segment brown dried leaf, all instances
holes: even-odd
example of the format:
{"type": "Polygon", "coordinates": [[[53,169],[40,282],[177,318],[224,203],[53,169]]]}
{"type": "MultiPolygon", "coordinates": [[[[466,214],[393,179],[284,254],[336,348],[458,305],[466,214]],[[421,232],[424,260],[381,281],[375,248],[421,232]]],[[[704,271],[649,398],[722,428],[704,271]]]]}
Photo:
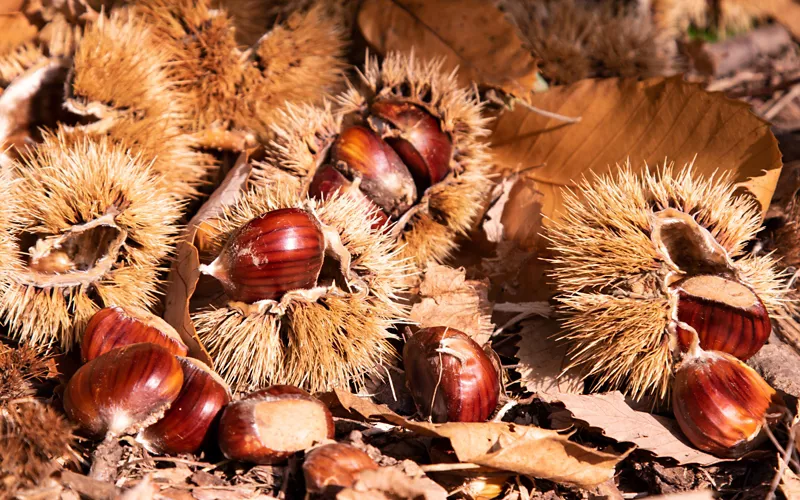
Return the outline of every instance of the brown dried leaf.
{"type": "MultiPolygon", "coordinates": [[[[789,467],[785,467],[784,470],[779,487],[781,491],[788,500],[800,500],[800,478],[789,467]]],[[[778,460],[779,467],[784,467],[783,459],[779,455],[778,460]]]]}
{"type": "Polygon", "coordinates": [[[397,467],[382,467],[375,470],[368,470],[360,473],[356,482],[352,487],[344,489],[336,495],[337,500],[441,500],[445,500],[448,496],[447,491],[422,473],[416,476],[409,476],[397,467]]]}
{"type": "Polygon", "coordinates": [[[616,171],[616,163],[624,163],[628,157],[634,169],[643,170],[646,163],[653,167],[667,159],[681,166],[696,158],[694,171],[707,176],[728,172],[767,209],[781,171],[781,153],[767,123],[751,113],[747,104],[729,99],[720,93],[708,93],[695,84],[684,82],[680,77],[651,79],[639,82],[632,79],[586,80],[531,96],[531,104],[538,108],[568,116],[581,116],[581,122],[571,124],[538,114],[520,106],[513,110],[503,112],[494,123],[491,143],[497,161],[507,173],[534,166],[526,175],[534,184],[511,194],[505,208],[503,220],[507,238],[530,245],[535,242],[535,234],[528,221],[539,216],[558,217],[562,204],[562,188],[570,188],[591,172],[599,174],[616,171]],[[539,200],[531,196],[537,192],[541,193],[539,200]]]}
{"type": "Polygon", "coordinates": [[[489,340],[494,326],[491,320],[492,312],[492,303],[488,300],[489,280],[467,280],[464,268],[454,269],[444,265],[431,264],[426,269],[419,293],[421,301],[412,306],[410,319],[423,327],[446,326],[463,331],[481,345],[489,340]]]}
{"type": "Polygon", "coordinates": [[[199,253],[194,243],[198,230],[203,222],[218,215],[224,207],[233,203],[246,186],[252,168],[248,160],[248,151],[244,151],[239,157],[223,181],[190,221],[176,249],[176,258],[172,265],[168,278],[168,286],[165,299],[164,320],[174,327],[189,348],[189,354],[213,367],[213,361],[199,340],[189,313],[189,304],[200,277],[199,267],[200,263],[199,253]]]}
{"type": "Polygon", "coordinates": [[[590,426],[600,429],[604,435],[621,442],[632,442],[640,448],[652,452],[657,456],[673,458],[681,464],[697,464],[707,466],[724,460],[695,449],[684,439],[676,420],[634,410],[626,403],[624,396],[619,391],[603,394],[582,395],[574,394],[564,394],[552,395],[551,400],[563,403],[576,420],[584,421],[590,426]]]}
{"type": "Polygon", "coordinates": [[[537,64],[530,52],[524,46],[515,29],[504,15],[493,3],[482,0],[464,0],[457,2],[442,0],[366,0],[362,5],[356,22],[368,43],[381,54],[393,51],[409,51],[416,48],[418,54],[427,58],[439,57],[444,58],[446,71],[459,68],[458,76],[460,83],[466,86],[473,82],[495,88],[525,99],[537,84],[537,64]]]}
{"type": "Polygon", "coordinates": [[[559,377],[566,365],[565,360],[567,349],[565,344],[557,342],[554,337],[559,331],[559,325],[555,320],[543,318],[522,322],[522,328],[519,334],[521,338],[518,344],[518,351],[516,355],[519,361],[516,369],[521,375],[520,383],[526,390],[539,395],[551,393],[558,393],[581,394],[583,389],[583,383],[578,375],[571,372],[559,377]]]}
{"type": "Polygon", "coordinates": [[[559,482],[571,483],[584,487],[595,486],[613,477],[616,465],[628,455],[607,452],[585,447],[569,440],[569,436],[550,430],[504,422],[453,423],[437,424],[410,421],[392,412],[385,405],[378,405],[344,391],[337,390],[321,396],[333,412],[344,408],[350,417],[360,415],[367,420],[377,418],[429,437],[448,438],[460,462],[470,463],[559,482]]]}

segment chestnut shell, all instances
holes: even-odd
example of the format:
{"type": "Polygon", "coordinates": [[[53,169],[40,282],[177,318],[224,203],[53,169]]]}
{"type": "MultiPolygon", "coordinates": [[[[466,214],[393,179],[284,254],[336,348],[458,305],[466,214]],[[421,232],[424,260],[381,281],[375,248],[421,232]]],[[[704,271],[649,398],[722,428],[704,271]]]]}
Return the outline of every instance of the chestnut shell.
{"type": "Polygon", "coordinates": [[[408,339],[404,348],[403,357],[407,384],[417,407],[424,419],[429,417],[435,422],[479,422],[487,420],[495,410],[498,402],[500,389],[499,374],[492,360],[480,346],[466,334],[456,329],[444,327],[433,327],[420,330],[408,339]]]}

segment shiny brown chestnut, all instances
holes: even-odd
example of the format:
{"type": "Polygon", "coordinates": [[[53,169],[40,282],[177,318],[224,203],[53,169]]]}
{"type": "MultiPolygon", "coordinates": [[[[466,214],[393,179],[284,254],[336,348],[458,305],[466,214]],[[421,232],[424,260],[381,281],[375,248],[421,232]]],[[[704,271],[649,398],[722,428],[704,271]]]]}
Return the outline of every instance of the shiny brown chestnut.
{"type": "Polygon", "coordinates": [[[407,384],[418,410],[424,418],[430,418],[435,422],[478,422],[487,420],[496,409],[500,390],[499,373],[493,361],[479,345],[466,334],[456,329],[445,327],[432,327],[420,330],[408,339],[404,348],[403,357],[407,384]]]}
{"type": "Polygon", "coordinates": [[[276,464],[284,461],[293,454],[333,438],[334,432],[333,418],[328,408],[321,402],[312,397],[296,394],[286,394],[275,396],[266,394],[257,398],[245,399],[229,404],[223,412],[219,425],[218,438],[220,449],[227,458],[260,464],[276,464]]]}
{"type": "Polygon", "coordinates": [[[209,266],[201,266],[200,271],[218,279],[230,299],[249,303],[269,299],[279,299],[286,291],[308,288],[315,286],[323,264],[325,249],[325,241],[321,227],[313,215],[301,209],[290,208],[271,211],[249,221],[235,232],[226,243],[218,257],[209,266]]]}
{"type": "Polygon", "coordinates": [[[781,397],[751,368],[735,357],[726,353],[703,350],[694,346],[676,373],[672,391],[673,412],[683,432],[693,445],[704,451],[720,457],[738,457],[758,446],[765,439],[764,423],[773,424],[782,416],[785,405],[781,397]]]}
{"type": "Polygon", "coordinates": [[[389,216],[396,218],[406,212],[417,201],[417,192],[413,178],[408,169],[394,150],[374,132],[368,128],[360,126],[353,126],[346,129],[338,136],[331,149],[331,159],[335,167],[348,177],[360,179],[360,190],[389,216]]]}
{"type": "Polygon", "coordinates": [[[64,409],[69,418],[91,434],[97,437],[135,432],[159,419],[179,395],[184,378],[180,363],[173,354],[163,347],[148,343],[140,343],[117,348],[90,361],[77,370],[67,384],[64,394],[64,409]]]}
{"type": "Polygon", "coordinates": [[[159,345],[165,348],[173,354],[179,356],[186,356],[188,349],[175,329],[161,318],[143,309],[128,306],[124,307],[113,306],[99,310],[90,320],[86,327],[81,344],[81,356],[84,363],[89,361],[116,348],[132,344],[145,342],[159,345]]]}
{"type": "Polygon", "coordinates": [[[352,486],[357,479],[358,473],[364,470],[373,470],[378,468],[377,464],[363,451],[351,445],[339,443],[331,443],[314,448],[307,454],[303,464],[303,470],[307,493],[321,493],[334,488],[347,488],[352,486]]]}
{"type": "Polygon", "coordinates": [[[137,439],[151,453],[165,454],[190,453],[199,450],[206,440],[212,427],[221,411],[231,400],[231,393],[226,383],[212,370],[203,363],[192,358],[178,357],[184,376],[184,383],[178,396],[160,420],[144,429],[138,434],[137,439]]]}
{"type": "MultiPolygon", "coordinates": [[[[752,290],[737,281],[713,275],[702,275],[691,277],[681,281],[675,287],[678,295],[677,312],[677,319],[694,329],[698,334],[701,347],[706,350],[722,351],[745,361],[761,349],[771,333],[771,322],[767,311],[762,301],[752,290]]],[[[692,330],[682,327],[680,322],[676,328],[682,350],[687,351],[694,336],[692,330]]]]}
{"type": "Polygon", "coordinates": [[[449,172],[452,152],[452,140],[441,128],[439,120],[419,106],[407,102],[379,100],[372,104],[370,123],[396,152],[408,168],[412,175],[420,192],[444,179],[449,172]]]}
{"type": "Polygon", "coordinates": [[[370,207],[371,213],[375,219],[372,225],[372,229],[380,229],[385,227],[389,224],[390,220],[384,211],[367,197],[357,186],[331,165],[325,164],[318,168],[308,188],[308,195],[313,198],[319,200],[327,199],[337,194],[351,197],[370,207]]]}

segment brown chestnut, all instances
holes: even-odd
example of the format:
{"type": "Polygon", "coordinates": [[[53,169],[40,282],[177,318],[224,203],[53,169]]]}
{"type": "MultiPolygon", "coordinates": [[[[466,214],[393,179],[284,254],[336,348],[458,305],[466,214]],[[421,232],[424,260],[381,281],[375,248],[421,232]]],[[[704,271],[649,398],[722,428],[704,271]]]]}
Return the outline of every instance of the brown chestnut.
{"type": "Polygon", "coordinates": [[[755,448],[765,438],[764,422],[773,423],[780,417],[785,406],[781,397],[751,368],[735,357],[726,353],[704,350],[694,347],[676,372],[672,393],[673,412],[683,432],[692,444],[702,450],[720,457],[737,457],[755,448]]]}
{"type": "Polygon", "coordinates": [[[303,471],[305,479],[307,493],[320,493],[333,488],[349,488],[355,483],[358,473],[364,470],[373,470],[378,468],[377,464],[363,451],[351,445],[339,443],[332,443],[315,448],[308,453],[303,464],[303,471]]]}
{"type": "Polygon", "coordinates": [[[64,409],[69,418],[94,436],[113,435],[135,432],[159,419],[179,394],[184,380],[183,371],[176,357],[165,348],[155,344],[140,343],[117,348],[90,361],[77,370],[67,384],[64,394],[64,409]]]}
{"type": "Polygon", "coordinates": [[[276,464],[284,461],[293,454],[333,438],[334,432],[333,418],[328,408],[321,402],[312,397],[295,394],[287,394],[276,396],[267,394],[257,398],[245,399],[229,404],[224,411],[220,420],[218,435],[220,449],[227,458],[261,464],[276,464]]]}
{"type": "Polygon", "coordinates": [[[448,135],[442,130],[438,119],[419,106],[407,102],[379,100],[372,104],[370,122],[398,154],[410,171],[420,192],[444,179],[449,172],[452,152],[452,142],[448,135]],[[386,122],[392,126],[387,128],[386,122]]]}
{"type": "Polygon", "coordinates": [[[407,384],[416,405],[423,418],[430,418],[435,422],[477,422],[487,420],[496,409],[500,390],[499,373],[493,361],[481,347],[465,333],[449,327],[433,327],[420,330],[408,339],[404,348],[403,357],[407,384]]]}
{"type": "Polygon", "coordinates": [[[188,349],[175,329],[161,318],[145,310],[137,308],[113,306],[99,310],[90,320],[86,327],[81,344],[81,356],[84,363],[89,361],[116,348],[131,344],[144,342],[156,344],[165,348],[173,354],[179,356],[186,356],[188,349]]]}
{"type": "Polygon", "coordinates": [[[221,411],[231,400],[231,393],[226,383],[212,370],[203,363],[192,358],[178,357],[184,376],[184,383],[178,396],[162,418],[139,433],[137,439],[151,453],[191,453],[197,451],[205,442],[211,428],[221,411]]]}
{"type": "MultiPolygon", "coordinates": [[[[677,319],[694,329],[698,335],[701,347],[706,350],[721,351],[745,360],[752,356],[764,345],[771,331],[771,322],[767,311],[762,301],[752,290],[737,281],[713,275],[701,275],[688,278],[675,285],[678,294],[677,319]]],[[[683,327],[679,323],[676,330],[683,351],[688,350],[694,335],[691,330],[683,327]]]]}
{"type": "Polygon", "coordinates": [[[292,385],[279,384],[275,384],[252,392],[242,397],[243,400],[254,399],[258,399],[264,396],[277,396],[290,395],[301,396],[310,399],[315,399],[310,393],[303,389],[292,385]]]}
{"type": "Polygon", "coordinates": [[[319,167],[311,181],[308,190],[308,195],[314,199],[323,200],[329,198],[337,193],[351,197],[370,207],[371,213],[375,219],[372,225],[372,229],[380,229],[386,227],[390,221],[388,216],[355,185],[331,165],[326,164],[319,167]]]}
{"type": "Polygon", "coordinates": [[[332,147],[331,159],[335,167],[351,179],[359,178],[361,190],[390,217],[396,218],[403,214],[416,202],[417,192],[412,175],[394,150],[374,132],[368,128],[360,126],[353,126],[344,130],[337,138],[332,147]]]}
{"type": "Polygon", "coordinates": [[[200,271],[219,279],[229,299],[250,303],[267,299],[278,299],[287,291],[315,286],[323,264],[325,248],[324,236],[319,224],[313,215],[301,209],[289,208],[271,211],[249,221],[235,232],[226,243],[218,257],[209,266],[201,266],[200,271]]]}

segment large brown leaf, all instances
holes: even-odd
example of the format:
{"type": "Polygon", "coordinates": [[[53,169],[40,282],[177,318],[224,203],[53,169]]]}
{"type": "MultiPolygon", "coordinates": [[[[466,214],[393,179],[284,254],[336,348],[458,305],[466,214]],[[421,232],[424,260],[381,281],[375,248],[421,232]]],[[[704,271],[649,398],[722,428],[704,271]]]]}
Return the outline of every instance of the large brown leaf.
{"type": "Polygon", "coordinates": [[[458,79],[462,85],[468,85],[472,82],[501,89],[520,98],[525,98],[537,85],[537,64],[531,54],[523,45],[514,28],[499,9],[491,2],[484,0],[462,0],[457,2],[444,0],[365,0],[358,15],[358,25],[368,43],[382,55],[390,51],[405,51],[416,50],[417,55],[427,58],[443,57],[447,71],[459,67],[458,79]]]}
{"type": "Polygon", "coordinates": [[[552,430],[505,422],[484,422],[436,424],[410,421],[392,411],[384,405],[379,405],[342,390],[336,390],[319,396],[336,415],[367,419],[379,419],[429,437],[448,438],[460,462],[469,463],[560,482],[565,482],[587,487],[595,486],[612,478],[617,464],[625,458],[628,453],[605,452],[584,446],[569,440],[569,436],[552,430]]]}
{"type": "Polygon", "coordinates": [[[545,217],[558,217],[562,202],[562,189],[572,187],[591,172],[600,174],[616,171],[616,163],[624,163],[629,157],[634,170],[644,170],[646,161],[652,168],[668,159],[680,167],[696,158],[694,170],[699,174],[733,172],[735,180],[754,195],[766,211],[783,165],[777,143],[766,122],[752,114],[747,104],[729,99],[718,93],[708,93],[695,84],[685,82],[679,77],[652,79],[640,82],[628,79],[586,80],[531,96],[531,104],[538,108],[569,116],[581,116],[581,122],[571,124],[541,115],[519,106],[500,115],[495,123],[491,143],[500,167],[507,171],[530,168],[523,177],[530,183],[527,188],[513,192],[505,207],[503,218],[506,239],[519,240],[532,247],[526,221],[536,221],[539,214],[530,212],[530,192],[538,193],[536,207],[545,217]]]}

